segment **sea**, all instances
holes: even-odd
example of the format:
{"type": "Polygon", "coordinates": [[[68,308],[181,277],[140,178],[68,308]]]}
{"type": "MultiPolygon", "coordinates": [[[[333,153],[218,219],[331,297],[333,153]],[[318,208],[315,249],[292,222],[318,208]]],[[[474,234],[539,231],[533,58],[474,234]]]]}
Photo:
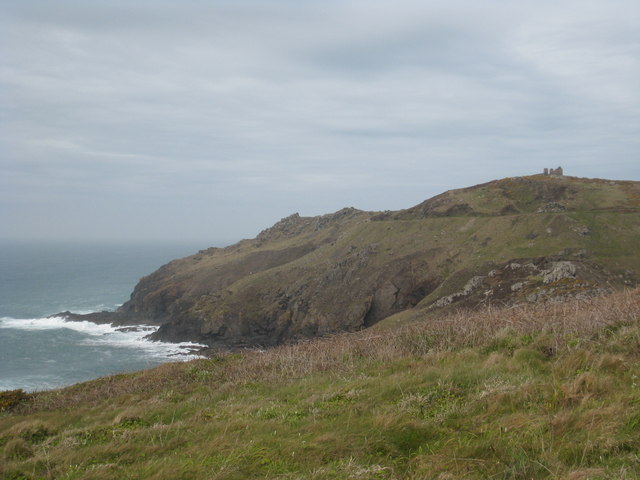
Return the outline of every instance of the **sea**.
{"type": "Polygon", "coordinates": [[[197,356],[198,344],[154,342],[144,338],[155,330],[155,326],[123,331],[108,325],[100,325],[89,322],[68,322],[52,315],[65,311],[84,313],[115,309],[128,300],[138,280],[171,260],[193,254],[216,244],[186,243],[169,244],[134,242],[83,242],[19,241],[0,240],[0,390],[23,389],[30,392],[52,389],[112,374],[146,369],[168,362],[188,360],[197,356]]]}

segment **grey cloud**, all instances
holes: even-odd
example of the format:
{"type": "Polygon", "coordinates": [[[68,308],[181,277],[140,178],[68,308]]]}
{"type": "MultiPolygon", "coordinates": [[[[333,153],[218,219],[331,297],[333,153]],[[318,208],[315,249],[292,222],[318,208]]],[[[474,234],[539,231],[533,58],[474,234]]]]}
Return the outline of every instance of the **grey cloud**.
{"type": "Polygon", "coordinates": [[[214,238],[222,228],[230,236],[248,236],[288,213],[320,214],[349,205],[368,209],[403,208],[445,190],[504,176],[534,173],[544,166],[562,164],[571,175],[639,178],[637,133],[640,127],[638,6],[630,2],[489,2],[317,2],[149,2],[24,2],[0,3],[0,153],[0,212],[12,235],[87,235],[84,226],[100,215],[97,234],[135,237],[170,235],[214,238]],[[77,225],[51,220],[72,206],[77,225]],[[161,227],[166,221],[177,222],[170,233],[161,227]],[[210,218],[209,224],[199,224],[193,218],[210,218]],[[124,219],[121,212],[129,212],[136,221],[124,219]]]}

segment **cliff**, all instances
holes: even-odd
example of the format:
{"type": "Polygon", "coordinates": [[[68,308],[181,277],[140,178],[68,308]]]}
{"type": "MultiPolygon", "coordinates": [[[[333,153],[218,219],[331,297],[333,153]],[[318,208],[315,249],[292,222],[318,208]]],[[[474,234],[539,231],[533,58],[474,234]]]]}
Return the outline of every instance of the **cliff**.
{"type": "Polygon", "coordinates": [[[68,314],[69,318],[121,324],[147,323],[161,326],[154,338],[172,341],[193,340],[217,347],[269,346],[293,340],[370,327],[382,321],[387,324],[419,314],[490,304],[503,305],[553,301],[592,296],[639,283],[640,259],[640,182],[539,175],[509,178],[444,193],[403,211],[369,212],[348,208],[320,217],[303,217],[297,214],[286,217],[254,238],[225,248],[212,248],[171,262],[141,280],[127,302],[118,311],[82,316],[68,314]]]}

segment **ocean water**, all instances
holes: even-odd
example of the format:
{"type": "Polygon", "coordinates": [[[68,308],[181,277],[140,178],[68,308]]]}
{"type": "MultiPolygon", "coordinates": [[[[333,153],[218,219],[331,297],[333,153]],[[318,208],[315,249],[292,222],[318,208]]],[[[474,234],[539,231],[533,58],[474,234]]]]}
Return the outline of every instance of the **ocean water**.
{"type": "Polygon", "coordinates": [[[172,259],[186,256],[213,245],[183,244],[102,243],[22,242],[0,241],[0,390],[22,388],[28,391],[51,389],[115,373],[135,371],[171,361],[193,358],[194,344],[176,344],[150,341],[143,338],[153,331],[153,327],[146,327],[133,331],[122,331],[108,325],[99,325],[88,322],[66,322],[60,318],[47,318],[51,315],[67,310],[80,313],[115,309],[127,300],[138,280],[172,259]]]}

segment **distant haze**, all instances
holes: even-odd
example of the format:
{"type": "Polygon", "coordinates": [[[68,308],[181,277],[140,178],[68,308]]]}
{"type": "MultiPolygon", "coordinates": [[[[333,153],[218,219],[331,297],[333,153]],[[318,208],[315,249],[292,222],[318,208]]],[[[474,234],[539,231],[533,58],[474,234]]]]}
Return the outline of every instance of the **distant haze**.
{"type": "Polygon", "coordinates": [[[297,211],[302,215],[324,214],[348,206],[371,210],[407,208],[441,192],[502,177],[531,174],[562,165],[567,175],[640,180],[640,1],[576,1],[321,1],[295,0],[163,1],[0,0],[0,238],[184,240],[221,241],[253,236],[282,217],[297,211]]]}

